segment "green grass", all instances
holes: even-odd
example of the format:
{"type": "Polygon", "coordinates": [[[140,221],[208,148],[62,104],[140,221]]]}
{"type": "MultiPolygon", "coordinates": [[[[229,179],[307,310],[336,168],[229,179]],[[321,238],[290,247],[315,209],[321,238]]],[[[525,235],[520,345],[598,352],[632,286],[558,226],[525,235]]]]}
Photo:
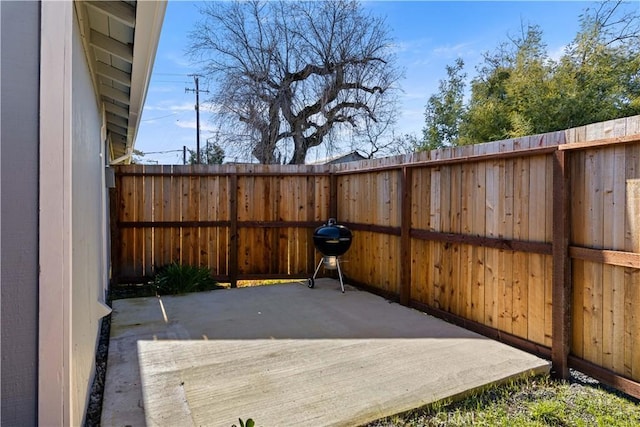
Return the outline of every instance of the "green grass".
{"type": "Polygon", "coordinates": [[[538,376],[491,387],[457,402],[446,401],[400,415],[391,417],[371,423],[368,427],[423,426],[575,426],[626,426],[640,426],[640,405],[632,399],[623,397],[595,386],[554,380],[547,376],[538,376]]]}

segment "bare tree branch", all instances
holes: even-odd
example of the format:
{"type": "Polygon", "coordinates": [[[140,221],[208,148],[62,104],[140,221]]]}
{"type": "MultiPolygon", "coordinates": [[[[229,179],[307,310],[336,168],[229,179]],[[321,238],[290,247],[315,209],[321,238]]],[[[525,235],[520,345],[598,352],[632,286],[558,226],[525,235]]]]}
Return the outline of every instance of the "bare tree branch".
{"type": "Polygon", "coordinates": [[[358,128],[381,117],[393,118],[392,109],[383,114],[377,110],[390,107],[393,102],[378,102],[382,99],[394,100],[400,73],[395,67],[388,31],[382,20],[366,14],[356,0],[343,0],[316,2],[255,1],[214,2],[204,5],[201,11],[203,19],[191,34],[191,56],[200,62],[209,78],[218,84],[212,100],[220,107],[216,117],[229,133],[243,134],[253,154],[261,163],[272,163],[290,157],[290,163],[304,163],[309,148],[318,146],[331,135],[340,133],[343,127],[358,128]]]}

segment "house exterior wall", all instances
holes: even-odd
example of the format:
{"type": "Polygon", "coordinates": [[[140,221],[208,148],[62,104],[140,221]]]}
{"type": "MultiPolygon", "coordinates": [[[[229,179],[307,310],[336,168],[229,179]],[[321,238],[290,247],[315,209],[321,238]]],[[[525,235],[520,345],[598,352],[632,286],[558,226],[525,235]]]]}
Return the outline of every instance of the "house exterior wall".
{"type": "Polygon", "coordinates": [[[95,352],[101,317],[105,314],[100,304],[104,299],[105,286],[103,273],[107,260],[104,248],[103,220],[105,213],[104,157],[101,130],[103,123],[81,39],[77,20],[73,19],[73,28],[71,131],[71,171],[72,183],[71,240],[72,244],[71,331],[72,352],[71,361],[72,425],[78,425],[82,422],[95,369],[95,352]]]}
{"type": "Polygon", "coordinates": [[[0,426],[37,426],[38,349],[38,208],[39,94],[40,2],[2,1],[0,5],[1,53],[1,123],[0,127],[1,157],[1,293],[0,300],[1,379],[0,426]]]}
{"type": "Polygon", "coordinates": [[[106,253],[104,241],[105,199],[103,148],[103,119],[82,43],[80,29],[73,2],[41,2],[40,103],[40,221],[39,246],[40,268],[39,295],[39,328],[38,422],[43,425],[82,425],[95,369],[95,352],[101,317],[109,312],[100,302],[104,301],[106,253]]]}

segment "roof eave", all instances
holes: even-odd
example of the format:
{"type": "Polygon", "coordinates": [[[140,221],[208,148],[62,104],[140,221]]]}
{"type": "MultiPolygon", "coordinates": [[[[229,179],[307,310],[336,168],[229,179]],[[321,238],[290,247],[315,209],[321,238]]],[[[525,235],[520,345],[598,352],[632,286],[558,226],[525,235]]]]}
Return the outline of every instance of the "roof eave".
{"type": "Polygon", "coordinates": [[[165,14],[167,4],[166,0],[158,1],[137,1],[135,35],[133,49],[133,60],[131,76],[131,86],[126,148],[126,152],[129,156],[132,154],[149,85],[159,42],[160,34],[165,14]]]}

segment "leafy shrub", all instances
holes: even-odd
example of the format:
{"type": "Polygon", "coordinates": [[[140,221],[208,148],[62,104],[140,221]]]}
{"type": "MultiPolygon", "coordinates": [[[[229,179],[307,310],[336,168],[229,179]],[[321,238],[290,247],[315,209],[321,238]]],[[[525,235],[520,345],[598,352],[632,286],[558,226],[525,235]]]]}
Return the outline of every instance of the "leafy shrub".
{"type": "Polygon", "coordinates": [[[194,292],[204,291],[221,288],[211,276],[210,269],[207,268],[181,264],[174,262],[159,269],[154,280],[154,284],[159,294],[180,294],[194,292]]]}

